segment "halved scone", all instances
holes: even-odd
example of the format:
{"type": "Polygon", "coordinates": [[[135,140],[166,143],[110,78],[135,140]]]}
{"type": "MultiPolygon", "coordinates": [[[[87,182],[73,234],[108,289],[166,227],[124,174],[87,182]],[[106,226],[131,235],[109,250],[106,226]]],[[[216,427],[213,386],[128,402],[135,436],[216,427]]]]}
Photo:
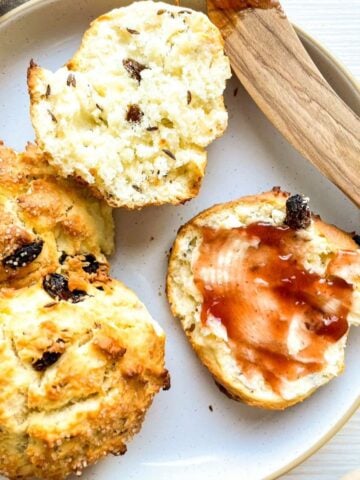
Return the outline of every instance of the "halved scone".
{"type": "Polygon", "coordinates": [[[84,35],[80,49],[66,66],[53,73],[32,63],[28,73],[28,84],[31,101],[31,116],[38,144],[46,152],[49,161],[62,176],[77,176],[100,193],[111,206],[133,208],[168,203],[179,204],[198,194],[206,163],[206,147],[224,132],[227,125],[227,115],[223,100],[226,79],[231,75],[229,62],[223,51],[223,41],[219,31],[204,14],[185,8],[173,6],[161,2],[139,1],[128,6],[114,10],[96,19],[84,35]]]}
{"type": "Polygon", "coordinates": [[[170,257],[167,284],[167,293],[173,314],[180,320],[187,336],[201,360],[208,368],[217,382],[232,397],[263,408],[282,409],[298,403],[342,371],[344,367],[344,351],[349,325],[360,323],[360,250],[349,234],[325,223],[319,217],[311,215],[306,199],[298,195],[293,196],[276,189],[267,193],[242,198],[237,201],[216,206],[200,214],[180,229],[170,257]]]}

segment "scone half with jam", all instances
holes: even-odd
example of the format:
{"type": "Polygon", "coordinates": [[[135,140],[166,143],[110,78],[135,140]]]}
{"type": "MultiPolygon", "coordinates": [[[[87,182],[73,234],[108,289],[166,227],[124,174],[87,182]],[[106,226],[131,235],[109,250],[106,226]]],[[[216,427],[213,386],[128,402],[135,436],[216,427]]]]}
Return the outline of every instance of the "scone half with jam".
{"type": "Polygon", "coordinates": [[[53,73],[32,63],[28,72],[28,85],[31,102],[31,116],[38,144],[61,176],[77,176],[103,196],[114,207],[140,208],[148,205],[179,204],[197,195],[206,166],[206,147],[224,132],[228,118],[223,99],[226,79],[231,76],[229,61],[223,51],[223,40],[219,31],[203,13],[159,2],[139,1],[128,6],[116,9],[96,19],[85,33],[79,50],[66,66],[53,73]]]}
{"type": "Polygon", "coordinates": [[[319,387],[343,371],[344,365],[344,352],[349,326],[360,324],[360,250],[352,236],[325,222],[311,213],[306,199],[299,195],[291,196],[275,187],[271,192],[242,198],[236,201],[215,206],[201,213],[180,229],[170,256],[167,281],[167,293],[172,312],[180,321],[191,344],[222,390],[231,397],[255,406],[271,409],[284,409],[305,399],[319,387]]]}

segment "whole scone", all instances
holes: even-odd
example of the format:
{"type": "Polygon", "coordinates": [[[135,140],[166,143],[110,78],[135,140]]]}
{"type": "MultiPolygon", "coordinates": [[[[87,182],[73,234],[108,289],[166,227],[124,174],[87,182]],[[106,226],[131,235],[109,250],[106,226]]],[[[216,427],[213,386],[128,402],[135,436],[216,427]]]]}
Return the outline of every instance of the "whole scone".
{"type": "Polygon", "coordinates": [[[311,214],[306,199],[299,195],[292,196],[275,188],[271,192],[242,198],[230,203],[218,205],[200,214],[180,229],[170,256],[167,283],[167,293],[172,312],[181,322],[187,336],[200,359],[208,368],[221,389],[231,397],[255,406],[272,409],[283,409],[300,402],[344,369],[344,349],[350,324],[360,324],[360,250],[349,234],[323,222],[319,217],[311,214]]]}
{"type": "Polygon", "coordinates": [[[84,286],[82,291],[77,290],[70,292],[67,283],[61,280],[61,274],[53,274],[30,287],[4,292],[0,295],[0,473],[12,479],[33,479],[60,480],[72,473],[80,474],[86,466],[97,461],[107,454],[121,455],[126,452],[126,444],[140,428],[146,412],[157,392],[169,386],[168,374],[164,367],[164,333],[133,292],[117,281],[109,279],[84,286]]]}
{"type": "Polygon", "coordinates": [[[80,256],[86,270],[91,269],[90,264],[108,265],[105,256],[112,252],[114,244],[114,228],[111,209],[105,202],[94,197],[88,189],[74,180],[58,178],[56,170],[48,164],[40,150],[29,143],[25,152],[18,154],[0,142],[0,288],[11,287],[17,288],[36,282],[49,272],[55,271],[69,257],[80,256]]]}
{"type": "Polygon", "coordinates": [[[28,84],[31,102],[31,116],[38,144],[46,153],[49,161],[62,176],[76,176],[86,182],[115,207],[140,208],[147,205],[177,204],[192,198],[198,193],[206,164],[206,147],[217,137],[222,135],[227,125],[227,115],[223,100],[226,79],[231,76],[229,62],[223,51],[223,41],[219,31],[204,14],[185,8],[173,6],[161,2],[139,1],[128,6],[114,10],[96,19],[84,35],[80,49],[66,66],[53,73],[32,63],[28,73],[28,84]]]}

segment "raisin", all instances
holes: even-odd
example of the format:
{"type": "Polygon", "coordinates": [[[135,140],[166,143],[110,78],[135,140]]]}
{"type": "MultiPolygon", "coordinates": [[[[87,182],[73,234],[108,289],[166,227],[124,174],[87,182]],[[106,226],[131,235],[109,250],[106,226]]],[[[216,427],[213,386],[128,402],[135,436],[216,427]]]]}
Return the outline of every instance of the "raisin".
{"type": "Polygon", "coordinates": [[[2,260],[3,267],[14,269],[20,268],[26,266],[35,260],[40,254],[42,250],[44,244],[43,240],[39,240],[29,244],[24,245],[15,250],[15,252],[2,260]]]}
{"type": "Polygon", "coordinates": [[[69,290],[68,279],[62,275],[56,273],[52,273],[43,278],[43,288],[52,298],[62,300],[69,301],[73,303],[77,303],[84,300],[84,297],[88,294],[84,291],[80,290],[69,290]]]}
{"type": "Polygon", "coordinates": [[[60,257],[59,258],[59,262],[61,265],[64,264],[64,263],[66,260],[68,256],[68,254],[67,253],[63,251],[60,257]]]}
{"type": "Polygon", "coordinates": [[[291,228],[296,230],[299,229],[305,229],[310,225],[311,221],[311,212],[308,204],[308,200],[302,196],[298,194],[288,197],[286,204],[286,213],[285,224],[291,228]]]}
{"type": "Polygon", "coordinates": [[[35,370],[40,372],[45,370],[50,366],[52,365],[60,358],[61,354],[60,352],[53,352],[45,351],[42,356],[42,357],[38,359],[32,363],[32,366],[35,370]]]}
{"type": "Polygon", "coordinates": [[[130,76],[130,77],[136,79],[140,84],[141,78],[141,72],[148,67],[140,63],[135,60],[129,58],[124,60],[123,61],[123,65],[125,69],[126,69],[130,76]]]}
{"type": "Polygon", "coordinates": [[[356,244],[360,246],[360,235],[357,235],[357,234],[353,236],[353,239],[356,244]]]}
{"type": "Polygon", "coordinates": [[[126,117],[126,119],[128,122],[137,123],[141,122],[141,120],[144,114],[143,113],[139,107],[138,105],[134,104],[129,106],[128,111],[126,117]]]}
{"type": "Polygon", "coordinates": [[[97,261],[96,257],[92,254],[87,254],[86,256],[85,254],[85,259],[86,265],[82,267],[85,272],[90,274],[92,273],[96,273],[100,266],[100,263],[97,261]]]}

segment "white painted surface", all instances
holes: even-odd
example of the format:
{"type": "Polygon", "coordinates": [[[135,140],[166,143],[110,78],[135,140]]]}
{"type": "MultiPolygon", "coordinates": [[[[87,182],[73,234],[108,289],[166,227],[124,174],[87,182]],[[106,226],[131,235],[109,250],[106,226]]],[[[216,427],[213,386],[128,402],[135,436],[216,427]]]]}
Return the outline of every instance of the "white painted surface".
{"type": "MultiPolygon", "coordinates": [[[[360,76],[360,0],[282,0],[283,5],[291,19],[326,47],[355,75],[360,76]]],[[[360,468],[360,413],[358,412],[342,431],[330,442],[317,453],[290,473],[284,476],[282,480],[337,480],[341,478],[347,473],[360,468]]],[[[135,287],[142,293],[142,297],[154,308],[166,308],[160,302],[153,299],[150,294],[148,300],[142,290],[147,287],[146,277],[138,276],[135,269],[131,269],[132,255],[138,255],[137,249],[131,249],[131,244],[143,231],[142,221],[153,233],[152,224],[147,224],[147,214],[128,214],[123,213],[118,216],[123,233],[125,228],[125,237],[119,235],[120,247],[124,249],[121,258],[122,264],[117,262],[118,266],[115,271],[131,285],[135,287]],[[131,223],[132,233],[128,231],[126,223],[131,223]],[[130,260],[126,258],[126,251],[129,247],[130,260]]],[[[259,182],[265,184],[273,180],[262,177],[260,172],[261,179],[256,178],[257,186],[240,181],[238,185],[233,185],[228,192],[217,191],[216,184],[211,179],[210,174],[201,197],[193,202],[191,206],[181,207],[181,213],[186,217],[208,204],[234,196],[235,192],[255,188],[259,189],[259,182]],[[207,190],[212,187],[211,202],[206,202],[207,190]]],[[[318,416],[328,418],[330,423],[329,409],[336,417],[336,408],[334,409],[333,402],[336,398],[337,387],[328,387],[325,393],[320,392],[316,398],[310,400],[298,409],[303,419],[303,424],[299,423],[298,439],[301,444],[304,428],[312,433],[318,428],[318,423],[314,420],[314,424],[309,420],[307,409],[318,409],[318,416]]],[[[167,402],[164,393],[154,406],[142,435],[134,443],[130,455],[136,460],[135,450],[139,449],[140,453],[147,457],[149,446],[146,442],[146,436],[150,435],[152,431],[151,425],[159,420],[172,422],[171,407],[163,408],[163,402],[167,402]]],[[[221,404],[226,404],[226,408],[234,413],[236,406],[219,396],[197,364],[195,359],[190,356],[184,359],[184,367],[195,368],[193,372],[204,390],[210,402],[222,408],[221,404]]],[[[321,201],[321,194],[325,187],[321,187],[321,192],[317,194],[316,189],[316,180],[308,188],[312,193],[318,208],[322,209],[328,218],[346,227],[350,223],[348,218],[342,218],[342,208],[336,209],[334,199],[334,213],[331,207],[321,201]]],[[[169,354],[170,367],[174,364],[177,350],[183,350],[179,354],[183,355],[187,347],[184,343],[179,331],[170,331],[170,348],[174,347],[174,351],[169,354]],[[181,348],[175,347],[174,341],[179,334],[181,339],[181,348]]],[[[196,391],[192,400],[196,424],[200,424],[202,420],[216,422],[216,420],[206,416],[206,406],[196,391]],[[197,411],[197,403],[201,412],[197,411]]],[[[265,144],[274,146],[276,154],[285,158],[291,151],[285,146],[278,144],[271,139],[277,135],[269,129],[265,144]]],[[[178,388],[174,388],[168,395],[176,396],[173,401],[183,400],[185,406],[189,400],[181,389],[181,385],[185,386],[190,384],[182,380],[174,376],[180,383],[178,388]]],[[[286,187],[286,183],[302,186],[303,178],[294,180],[287,174],[281,175],[275,167],[275,172],[269,172],[269,176],[276,174],[278,178],[286,187]]],[[[10,91],[14,96],[13,97],[6,95],[6,104],[13,98],[17,98],[17,92],[21,91],[20,102],[25,98],[22,93],[23,87],[22,82],[11,86],[10,91]]],[[[175,228],[181,219],[172,220],[168,208],[163,217],[169,219],[164,223],[157,220],[158,228],[165,226],[170,229],[169,224],[175,228]]],[[[28,125],[24,124],[24,133],[19,134],[8,130],[7,135],[14,145],[25,135],[29,133],[28,125]]],[[[205,469],[208,462],[216,457],[196,457],[200,464],[193,464],[194,471],[198,479],[202,461],[205,469]]],[[[244,407],[238,407],[256,422],[267,422],[268,418],[263,418],[244,407]],[[253,416],[258,416],[257,420],[253,416]]],[[[289,437],[289,446],[293,443],[294,429],[290,421],[288,425],[282,425],[289,437]]],[[[145,242],[146,254],[150,256],[154,253],[158,255],[163,252],[157,251],[151,252],[155,248],[145,242]]],[[[65,55],[56,44],[52,43],[50,50],[61,57],[65,55]]],[[[100,479],[107,478],[112,480],[113,476],[102,476],[100,472],[111,472],[103,467],[95,470],[101,475],[95,477],[100,479]]],[[[216,156],[214,152],[223,153],[222,145],[218,141],[218,147],[212,149],[212,157],[216,156]]],[[[359,391],[359,377],[357,376],[353,385],[346,387],[359,391]]],[[[9,117],[5,116],[6,120],[5,124],[11,127],[13,115],[9,111],[9,117]]],[[[261,155],[258,147],[249,145],[253,155],[261,155]]],[[[166,328],[174,328],[169,318],[162,321],[166,328]]],[[[347,480],[360,480],[359,472],[351,476],[347,480]]],[[[19,114],[25,114],[26,110],[23,105],[16,109],[19,114]]],[[[275,448],[274,442],[278,441],[275,435],[267,445],[275,448]]],[[[245,113],[253,110],[245,100],[245,113]]],[[[144,269],[148,268],[151,263],[141,260],[144,269]]],[[[187,442],[190,447],[195,439],[189,437],[187,442]]],[[[216,169],[213,163],[213,177],[216,181],[216,169]]],[[[176,436],[176,432],[168,438],[171,443],[176,436]]],[[[290,154],[293,159],[291,163],[295,164],[296,155],[290,154]]],[[[360,218],[357,214],[357,221],[352,214],[353,222],[357,223],[360,218]]],[[[169,474],[174,471],[175,463],[167,462],[173,465],[169,474]]],[[[149,480],[150,476],[144,475],[141,480],[149,480]]],[[[336,198],[342,206],[343,204],[340,198],[336,193],[336,198]]],[[[186,469],[186,465],[182,462],[178,467],[186,469]]],[[[354,363],[348,368],[355,367],[355,353],[353,354],[354,363]]],[[[212,444],[212,439],[205,436],[206,440],[212,444]]],[[[344,379],[338,379],[337,384],[342,383],[344,379]]],[[[260,116],[257,122],[263,124],[260,116]]],[[[187,458],[191,465],[191,455],[187,458]]],[[[180,409],[177,415],[183,416],[180,409]]],[[[168,246],[169,241],[165,241],[164,245],[168,246]]],[[[48,60],[48,64],[56,63],[48,60]]],[[[2,112],[5,104],[1,104],[2,112]]],[[[220,474],[217,478],[225,478],[220,474]]],[[[339,409],[343,408],[340,401],[339,409]]],[[[112,461],[111,464],[115,466],[116,462],[112,461]]],[[[3,125],[0,125],[1,131],[3,131],[3,125]]],[[[164,309],[162,315],[167,315],[164,309]]],[[[94,475],[85,478],[95,478],[94,475]]],[[[164,454],[168,450],[164,447],[164,454]]],[[[253,478],[246,478],[246,480],[253,480],[253,478]]],[[[182,419],[185,423],[187,417],[182,419]]],[[[163,478],[160,473],[159,480],[163,478]]],[[[142,457],[142,462],[147,460],[142,457]]],[[[166,478],[174,478],[170,475],[166,478]]],[[[71,33],[68,37],[70,42],[71,33]]],[[[125,475],[124,479],[130,478],[125,475]]],[[[233,133],[229,132],[228,137],[233,133]]],[[[259,448],[263,448],[259,443],[259,448]]],[[[214,466],[214,471],[218,469],[214,466]]],[[[188,350],[187,355],[191,354],[188,350]]]]}
{"type": "Polygon", "coordinates": [[[346,66],[351,73],[360,79],[360,0],[280,0],[287,13],[289,18],[300,27],[304,29],[325,47],[346,66]]]}
{"type": "Polygon", "coordinates": [[[345,480],[360,480],[360,412],[359,410],[339,433],[329,442],[310,458],[286,475],[284,475],[280,480],[334,480],[345,479],[345,474],[349,475],[345,480]]]}

